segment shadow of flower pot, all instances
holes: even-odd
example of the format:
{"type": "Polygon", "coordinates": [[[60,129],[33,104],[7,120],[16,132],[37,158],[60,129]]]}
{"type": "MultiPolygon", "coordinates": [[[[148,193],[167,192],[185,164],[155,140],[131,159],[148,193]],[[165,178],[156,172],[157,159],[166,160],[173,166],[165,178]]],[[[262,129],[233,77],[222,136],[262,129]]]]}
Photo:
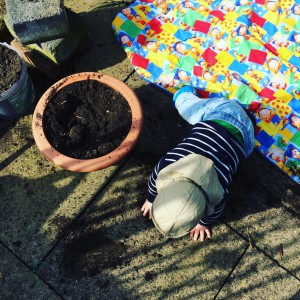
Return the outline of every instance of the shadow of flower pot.
{"type": "Polygon", "coordinates": [[[99,73],[93,72],[85,72],[71,75],[62,79],[50,87],[43,95],[36,106],[33,116],[32,124],[33,136],[37,146],[42,154],[56,165],[71,171],[82,172],[91,172],[106,168],[117,163],[127,155],[128,155],[135,146],[143,125],[143,114],[141,105],[139,100],[135,93],[123,82],[113,77],[99,73]],[[79,159],[70,157],[63,154],[58,151],[51,145],[46,136],[44,130],[43,117],[48,103],[58,91],[75,82],[88,80],[95,80],[110,87],[121,94],[129,104],[132,117],[130,130],[125,138],[120,145],[108,154],[96,158],[86,159],[79,159]]]}

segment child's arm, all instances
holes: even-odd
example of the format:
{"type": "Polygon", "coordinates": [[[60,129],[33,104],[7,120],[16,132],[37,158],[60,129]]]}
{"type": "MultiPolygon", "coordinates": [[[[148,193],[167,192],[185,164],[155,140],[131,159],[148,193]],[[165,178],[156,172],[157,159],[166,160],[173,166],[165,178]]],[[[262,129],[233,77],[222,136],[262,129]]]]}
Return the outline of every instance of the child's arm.
{"type": "Polygon", "coordinates": [[[158,173],[163,169],[163,168],[172,163],[173,162],[165,160],[165,156],[160,159],[160,161],[156,165],[153,170],[149,179],[148,184],[148,189],[147,198],[143,206],[142,205],[143,216],[145,216],[149,213],[149,218],[151,219],[150,213],[152,204],[154,201],[158,193],[157,194],[156,181],[158,173]]]}
{"type": "Polygon", "coordinates": [[[156,185],[156,181],[159,171],[159,169],[160,161],[154,168],[148,181],[148,189],[147,198],[150,203],[153,203],[158,193],[157,190],[156,185]]]}
{"type": "Polygon", "coordinates": [[[151,208],[154,201],[158,193],[157,190],[156,186],[156,182],[157,176],[159,172],[160,161],[155,167],[152,172],[148,182],[148,189],[147,198],[144,203],[141,209],[142,213],[143,211],[143,216],[147,216],[148,213],[149,215],[149,219],[153,218],[152,217],[151,212],[151,208]]]}
{"type": "Polygon", "coordinates": [[[200,225],[209,227],[215,223],[219,218],[223,212],[227,201],[227,196],[225,196],[215,207],[214,212],[208,216],[203,216],[199,222],[200,225]]]}

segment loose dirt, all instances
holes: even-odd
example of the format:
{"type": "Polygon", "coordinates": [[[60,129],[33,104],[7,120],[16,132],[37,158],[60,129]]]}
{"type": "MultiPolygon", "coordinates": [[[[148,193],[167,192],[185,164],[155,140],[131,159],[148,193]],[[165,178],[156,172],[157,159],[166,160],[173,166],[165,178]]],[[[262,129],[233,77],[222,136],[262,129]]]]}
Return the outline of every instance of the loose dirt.
{"type": "Polygon", "coordinates": [[[22,63],[20,58],[16,52],[2,45],[0,45],[0,93],[2,93],[8,90],[19,80],[22,68],[22,63]]]}
{"type": "Polygon", "coordinates": [[[120,145],[127,135],[130,129],[132,116],[130,106],[123,96],[107,85],[94,80],[87,80],[73,83],[63,88],[53,95],[45,110],[43,124],[45,134],[50,144],[58,151],[69,157],[80,159],[85,159],[96,158],[108,154],[120,145]]]}
{"type": "Polygon", "coordinates": [[[114,268],[122,263],[122,259],[121,258],[126,252],[125,246],[120,242],[115,242],[108,237],[105,228],[95,230],[92,226],[81,224],[79,224],[74,227],[72,232],[66,242],[63,254],[63,267],[67,278],[80,278],[83,276],[93,276],[98,274],[102,268],[114,268]]]}

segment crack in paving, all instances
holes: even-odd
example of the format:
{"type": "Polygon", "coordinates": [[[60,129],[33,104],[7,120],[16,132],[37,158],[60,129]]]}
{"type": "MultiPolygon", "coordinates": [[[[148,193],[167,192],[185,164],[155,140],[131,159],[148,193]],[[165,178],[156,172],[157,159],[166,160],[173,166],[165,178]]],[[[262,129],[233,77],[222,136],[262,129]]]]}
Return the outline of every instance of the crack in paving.
{"type": "Polygon", "coordinates": [[[300,278],[288,269],[285,266],[281,265],[279,261],[275,259],[263,249],[256,245],[251,236],[251,240],[248,238],[247,238],[241,233],[229,225],[228,223],[224,222],[222,223],[234,232],[245,241],[248,242],[248,246],[250,246],[256,249],[266,256],[267,257],[279,267],[283,269],[285,271],[290,275],[299,281],[300,281],[300,278]]]}

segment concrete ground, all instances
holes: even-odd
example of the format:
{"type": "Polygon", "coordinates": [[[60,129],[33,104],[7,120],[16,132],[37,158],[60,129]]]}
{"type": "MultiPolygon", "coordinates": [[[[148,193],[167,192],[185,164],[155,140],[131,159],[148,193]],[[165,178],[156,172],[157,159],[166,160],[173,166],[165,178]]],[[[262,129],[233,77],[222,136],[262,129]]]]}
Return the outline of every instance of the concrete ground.
{"type": "MultiPolygon", "coordinates": [[[[300,187],[279,170],[255,152],[242,164],[232,183],[230,201],[223,216],[213,229],[213,238],[202,243],[192,241],[189,236],[173,240],[164,238],[154,227],[150,220],[141,217],[140,208],[145,199],[148,177],[158,158],[179,141],[188,127],[180,118],[172,106],[170,96],[144,82],[133,70],[111,29],[111,22],[120,9],[128,4],[123,1],[79,0],[67,0],[65,5],[83,16],[91,37],[91,45],[87,50],[64,67],[61,77],[80,71],[99,71],[116,77],[127,83],[138,95],[143,106],[145,119],[143,131],[133,153],[116,166],[92,173],[76,173],[60,169],[41,156],[32,138],[30,114],[17,121],[0,121],[0,299],[200,299],[300,299],[300,187]]],[[[35,69],[30,68],[29,72],[36,88],[38,98],[53,82],[35,69]]]]}

